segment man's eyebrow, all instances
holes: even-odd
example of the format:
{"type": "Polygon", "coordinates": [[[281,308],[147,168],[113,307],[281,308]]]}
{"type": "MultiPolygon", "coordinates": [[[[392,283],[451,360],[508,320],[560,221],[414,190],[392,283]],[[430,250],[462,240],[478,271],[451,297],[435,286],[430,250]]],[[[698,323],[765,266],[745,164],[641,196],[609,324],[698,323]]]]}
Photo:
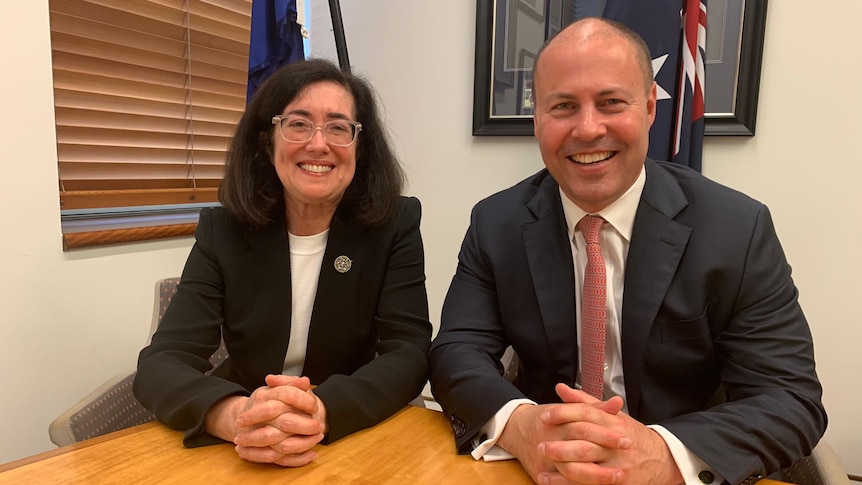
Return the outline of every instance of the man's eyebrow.
{"type": "Polygon", "coordinates": [[[617,95],[632,96],[631,91],[622,87],[611,87],[613,88],[604,89],[597,94],[601,97],[612,95],[617,95]]]}
{"type": "MultiPolygon", "coordinates": [[[[631,96],[631,92],[629,90],[622,87],[612,87],[599,91],[597,94],[598,97],[603,97],[613,95],[622,95],[631,96]]],[[[553,100],[576,100],[578,96],[565,92],[554,92],[549,94],[546,99],[553,100]]]]}
{"type": "Polygon", "coordinates": [[[546,99],[557,101],[555,100],[573,100],[577,98],[575,96],[568,93],[562,92],[554,92],[549,94],[546,99]]]}

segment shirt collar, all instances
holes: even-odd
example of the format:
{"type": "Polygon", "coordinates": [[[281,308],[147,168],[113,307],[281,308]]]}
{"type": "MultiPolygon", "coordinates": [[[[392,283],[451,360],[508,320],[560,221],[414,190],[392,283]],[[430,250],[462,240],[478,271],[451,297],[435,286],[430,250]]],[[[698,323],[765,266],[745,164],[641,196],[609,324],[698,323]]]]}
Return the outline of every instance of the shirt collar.
{"type": "MultiPolygon", "coordinates": [[[[594,214],[602,217],[628,242],[630,242],[636,213],[646,181],[646,174],[645,167],[642,167],[639,176],[626,192],[610,205],[594,214]]],[[[560,188],[562,204],[568,230],[569,239],[573,240],[577,223],[588,213],[583,210],[570,200],[560,188]]]]}

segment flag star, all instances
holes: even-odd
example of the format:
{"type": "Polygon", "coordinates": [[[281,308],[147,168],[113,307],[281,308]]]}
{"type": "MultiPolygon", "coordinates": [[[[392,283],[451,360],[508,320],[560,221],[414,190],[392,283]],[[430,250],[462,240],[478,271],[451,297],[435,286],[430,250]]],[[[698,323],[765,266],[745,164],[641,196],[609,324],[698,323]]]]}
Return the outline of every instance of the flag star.
{"type": "MultiPolygon", "coordinates": [[[[652,64],[654,75],[654,80],[659,71],[660,71],[668,58],[669,54],[664,55],[652,60],[652,64]]],[[[667,92],[664,88],[657,84],[657,100],[672,99],[671,95],[667,92]]]]}

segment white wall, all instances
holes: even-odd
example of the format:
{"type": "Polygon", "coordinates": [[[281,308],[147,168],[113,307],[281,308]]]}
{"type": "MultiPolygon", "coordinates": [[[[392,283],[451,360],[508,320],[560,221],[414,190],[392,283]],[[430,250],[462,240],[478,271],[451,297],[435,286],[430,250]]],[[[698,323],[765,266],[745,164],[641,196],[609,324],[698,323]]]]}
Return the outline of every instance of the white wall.
{"type": "Polygon", "coordinates": [[[856,49],[837,48],[849,40],[848,33],[858,31],[857,21],[862,15],[862,3],[856,0],[833,0],[813,9],[805,2],[775,1],[769,3],[756,137],[748,140],[708,138],[704,154],[704,174],[749,194],[769,205],[800,292],[800,300],[813,332],[818,372],[824,388],[824,401],[830,420],[826,436],[850,474],[862,475],[862,380],[859,375],[862,370],[862,319],[854,306],[862,286],[862,252],[858,249],[862,234],[862,190],[862,161],[860,155],[862,99],[859,95],[859,80],[862,75],[862,57],[856,49]]]}
{"type": "MultiPolygon", "coordinates": [[[[858,147],[862,102],[858,87],[862,69],[862,56],[848,42],[847,32],[858,31],[857,20],[862,17],[862,3],[855,0],[832,0],[827,8],[811,8],[806,2],[772,1],[769,8],[756,138],[706,138],[704,174],[769,204],[801,294],[801,300],[814,334],[819,374],[825,389],[824,401],[831,418],[827,437],[851,473],[862,474],[862,427],[859,371],[862,367],[862,321],[851,306],[861,288],[862,257],[856,246],[862,237],[862,192],[856,188],[862,178],[862,167],[858,147]],[[828,242],[828,248],[818,251],[816,243],[828,242]],[[824,231],[821,236],[810,232],[818,227],[824,231]]],[[[469,0],[407,1],[401,0],[347,1],[341,3],[350,58],[354,71],[364,74],[379,91],[397,147],[411,179],[410,192],[423,200],[423,229],[432,320],[438,323],[440,307],[455,267],[457,253],[473,202],[512,184],[543,166],[533,138],[471,137],[473,70],[476,2],[469,0]]],[[[312,54],[335,59],[327,1],[312,0],[312,54]]]]}
{"type": "MultiPolygon", "coordinates": [[[[150,323],[154,280],[179,274],[191,243],[190,238],[63,253],[60,247],[47,2],[0,0],[0,92],[4,92],[0,123],[0,227],[0,426],[6,437],[0,441],[0,463],[48,449],[47,425],[57,414],[115,372],[133,365],[150,323]]],[[[859,317],[847,310],[862,262],[850,245],[860,240],[860,218],[853,211],[862,205],[862,195],[851,187],[862,175],[852,145],[862,106],[856,87],[862,68],[858,51],[842,56],[843,32],[853,31],[862,7],[856,0],[833,0],[830,9],[810,9],[802,2],[770,2],[758,134],[754,139],[707,139],[705,174],[769,203],[790,260],[815,337],[820,374],[831,419],[828,437],[851,471],[862,475],[858,386],[862,352],[854,351],[862,337],[859,317]],[[828,229],[827,238],[807,234],[815,224],[828,229]],[[829,250],[814,254],[815,242],[830,241],[829,250]]],[[[475,2],[468,0],[407,1],[401,0],[341,1],[352,65],[371,80],[382,98],[397,149],[409,172],[410,192],[423,200],[429,299],[435,324],[452,272],[471,206],[479,199],[512,184],[543,166],[531,138],[471,138],[474,24],[475,2]]],[[[334,58],[326,2],[315,0],[312,16],[314,51],[334,58]]]]}
{"type": "Polygon", "coordinates": [[[179,275],[192,242],[190,238],[63,253],[61,246],[48,13],[47,1],[0,0],[0,93],[4,93],[0,113],[0,225],[0,427],[5,432],[0,442],[0,463],[52,448],[46,431],[51,419],[107,378],[135,365],[137,353],[145,342],[152,314],[155,279],[179,275]]]}

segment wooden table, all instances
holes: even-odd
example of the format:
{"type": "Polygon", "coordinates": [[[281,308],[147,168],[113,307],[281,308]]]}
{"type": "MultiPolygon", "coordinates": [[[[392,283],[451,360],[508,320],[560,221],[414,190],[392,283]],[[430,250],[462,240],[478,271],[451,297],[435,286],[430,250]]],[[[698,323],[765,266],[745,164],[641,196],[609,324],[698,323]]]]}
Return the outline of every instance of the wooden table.
{"type": "Polygon", "coordinates": [[[68,484],[219,483],[245,483],[358,484],[528,484],[532,482],[516,461],[490,463],[478,462],[468,455],[456,455],[454,442],[448,422],[442,413],[410,405],[380,425],[354,434],[328,446],[317,446],[318,459],[305,467],[291,468],[248,463],[240,459],[230,444],[187,449],[182,446],[182,434],[157,423],[150,423],[57,449],[0,466],[0,484],[37,483],[68,484]]]}
{"type": "MultiPolygon", "coordinates": [[[[317,446],[318,459],[301,469],[248,463],[238,457],[230,444],[187,449],[182,446],[182,434],[157,423],[150,423],[64,447],[0,466],[0,484],[59,484],[234,483],[369,484],[528,484],[533,483],[516,461],[490,462],[476,461],[468,455],[457,455],[447,418],[440,412],[409,406],[380,425],[354,434],[328,446],[317,446]]],[[[764,479],[758,485],[778,484],[764,479]]]]}

